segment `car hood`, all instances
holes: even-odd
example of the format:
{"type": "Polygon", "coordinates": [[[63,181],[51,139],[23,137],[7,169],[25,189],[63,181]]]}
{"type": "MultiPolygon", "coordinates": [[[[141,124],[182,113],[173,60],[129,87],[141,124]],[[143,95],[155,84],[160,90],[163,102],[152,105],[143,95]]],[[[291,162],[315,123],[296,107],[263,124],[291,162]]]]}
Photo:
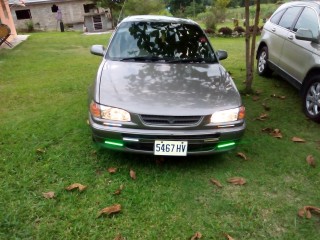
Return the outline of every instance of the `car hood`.
{"type": "Polygon", "coordinates": [[[101,104],[119,108],[126,110],[132,113],[156,115],[208,115],[218,110],[234,108],[241,106],[241,99],[234,83],[230,76],[220,64],[193,64],[173,63],[127,62],[113,61],[105,60],[100,69],[100,90],[97,96],[101,104]]]}

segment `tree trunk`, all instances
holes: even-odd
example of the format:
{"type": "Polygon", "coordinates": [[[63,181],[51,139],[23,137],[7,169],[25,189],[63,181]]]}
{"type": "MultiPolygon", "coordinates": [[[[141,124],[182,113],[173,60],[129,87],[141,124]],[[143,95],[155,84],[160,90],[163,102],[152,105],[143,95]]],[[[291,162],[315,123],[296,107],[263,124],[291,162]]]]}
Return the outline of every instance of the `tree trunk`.
{"type": "Polygon", "coordinates": [[[245,44],[246,62],[246,91],[248,91],[248,87],[252,82],[252,76],[250,66],[251,66],[250,61],[250,21],[249,5],[250,1],[249,0],[245,0],[245,44]]]}
{"type": "Polygon", "coordinates": [[[245,91],[248,93],[252,92],[253,72],[254,67],[255,53],[256,37],[258,30],[259,19],[260,13],[260,0],[256,0],[256,5],[255,18],[252,36],[251,47],[250,44],[251,37],[250,30],[250,19],[249,6],[250,0],[245,0],[245,11],[246,31],[246,35],[245,39],[246,45],[246,86],[245,91]]]}

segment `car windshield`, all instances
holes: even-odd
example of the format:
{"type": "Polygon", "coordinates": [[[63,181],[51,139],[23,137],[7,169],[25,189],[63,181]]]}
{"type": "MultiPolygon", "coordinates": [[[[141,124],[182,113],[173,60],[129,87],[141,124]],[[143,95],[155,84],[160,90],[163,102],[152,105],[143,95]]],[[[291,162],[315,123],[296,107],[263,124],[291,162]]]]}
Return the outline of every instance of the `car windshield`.
{"type": "Polygon", "coordinates": [[[110,44],[106,57],[111,60],[122,61],[147,61],[177,63],[181,62],[208,63],[213,63],[217,61],[213,50],[201,28],[195,25],[188,24],[161,22],[123,22],[118,28],[110,44]]]}

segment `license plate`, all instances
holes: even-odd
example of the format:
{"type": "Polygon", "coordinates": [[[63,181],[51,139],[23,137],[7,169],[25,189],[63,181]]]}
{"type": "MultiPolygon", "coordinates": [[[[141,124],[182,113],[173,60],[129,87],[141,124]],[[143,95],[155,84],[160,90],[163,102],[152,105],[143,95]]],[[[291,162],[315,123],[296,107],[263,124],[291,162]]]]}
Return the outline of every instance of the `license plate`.
{"type": "Polygon", "coordinates": [[[188,141],[166,141],[156,140],[154,144],[154,155],[158,155],[175,156],[186,156],[187,154],[188,141]]]}

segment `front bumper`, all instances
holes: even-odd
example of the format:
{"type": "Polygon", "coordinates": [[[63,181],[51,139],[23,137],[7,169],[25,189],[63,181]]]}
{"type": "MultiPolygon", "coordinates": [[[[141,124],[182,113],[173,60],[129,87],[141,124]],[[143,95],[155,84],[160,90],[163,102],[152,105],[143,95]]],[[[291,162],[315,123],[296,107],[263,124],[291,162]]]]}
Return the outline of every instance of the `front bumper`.
{"type": "Polygon", "coordinates": [[[155,140],[180,141],[188,141],[188,150],[187,155],[200,155],[211,154],[228,151],[236,147],[237,144],[240,140],[244,133],[245,127],[245,121],[232,127],[219,128],[213,129],[203,129],[199,130],[195,129],[143,129],[127,128],[116,124],[104,125],[96,123],[89,113],[89,121],[92,132],[93,140],[103,147],[115,150],[134,153],[150,154],[154,154],[154,144],[155,140]]]}

